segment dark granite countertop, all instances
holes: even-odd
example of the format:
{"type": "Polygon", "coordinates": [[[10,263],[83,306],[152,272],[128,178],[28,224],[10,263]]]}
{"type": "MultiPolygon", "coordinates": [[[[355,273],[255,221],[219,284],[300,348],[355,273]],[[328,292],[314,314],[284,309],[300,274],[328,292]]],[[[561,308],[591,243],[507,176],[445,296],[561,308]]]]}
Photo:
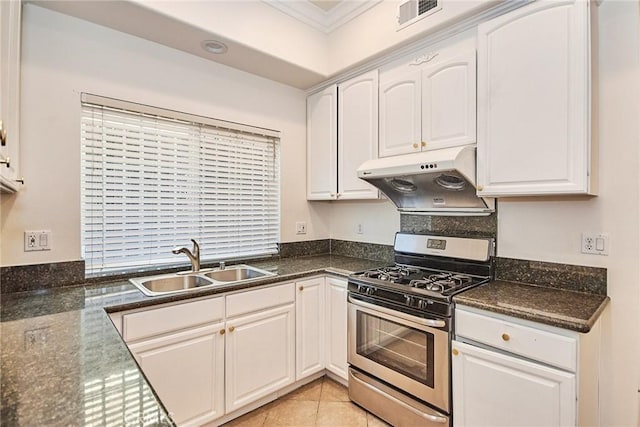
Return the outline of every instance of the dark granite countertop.
{"type": "Polygon", "coordinates": [[[2,295],[0,303],[0,392],[1,396],[0,421],[4,425],[173,425],[167,413],[144,377],[106,313],[168,302],[232,291],[324,273],[347,275],[352,272],[379,266],[382,262],[337,256],[325,255],[249,263],[259,268],[274,272],[276,276],[241,285],[229,285],[165,296],[146,297],[127,281],[94,284],[49,290],[2,295]]]}
{"type": "Polygon", "coordinates": [[[589,332],[610,300],[606,295],[578,292],[534,285],[497,280],[476,288],[464,292],[454,297],[455,303],[515,317],[561,328],[584,333],[589,332]]]}

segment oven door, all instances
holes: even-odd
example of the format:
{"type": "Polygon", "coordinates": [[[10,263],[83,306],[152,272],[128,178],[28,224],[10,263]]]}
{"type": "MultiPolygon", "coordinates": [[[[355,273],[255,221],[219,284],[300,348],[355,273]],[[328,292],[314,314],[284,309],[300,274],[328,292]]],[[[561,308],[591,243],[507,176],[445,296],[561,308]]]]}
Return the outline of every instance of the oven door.
{"type": "Polygon", "coordinates": [[[449,345],[448,323],[441,319],[425,319],[377,305],[350,295],[348,307],[348,360],[349,364],[402,390],[409,394],[449,413],[449,345]]]}

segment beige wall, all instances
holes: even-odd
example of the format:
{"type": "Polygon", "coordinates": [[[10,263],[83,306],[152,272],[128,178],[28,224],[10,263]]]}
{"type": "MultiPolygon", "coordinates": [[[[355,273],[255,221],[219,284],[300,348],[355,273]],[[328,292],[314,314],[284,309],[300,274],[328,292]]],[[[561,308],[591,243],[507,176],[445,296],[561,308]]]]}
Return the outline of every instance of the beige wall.
{"type": "Polygon", "coordinates": [[[19,194],[1,197],[1,265],[16,265],[80,259],[80,201],[79,188],[80,166],[80,92],[86,92],[274,129],[282,131],[282,242],[329,237],[327,205],[306,203],[305,196],[305,159],[306,121],[304,92],[150,42],[27,4],[24,8],[21,122],[22,173],[27,183],[19,194]],[[23,230],[48,229],[52,231],[52,250],[44,252],[23,252],[23,230]],[[295,221],[308,221],[311,225],[306,236],[295,236],[295,221]]]}
{"type": "Polygon", "coordinates": [[[135,0],[133,1],[151,10],[177,19],[187,24],[276,57],[295,65],[322,75],[327,75],[327,51],[328,47],[325,34],[308,26],[261,1],[218,0],[214,1],[164,1],[135,0]]]}

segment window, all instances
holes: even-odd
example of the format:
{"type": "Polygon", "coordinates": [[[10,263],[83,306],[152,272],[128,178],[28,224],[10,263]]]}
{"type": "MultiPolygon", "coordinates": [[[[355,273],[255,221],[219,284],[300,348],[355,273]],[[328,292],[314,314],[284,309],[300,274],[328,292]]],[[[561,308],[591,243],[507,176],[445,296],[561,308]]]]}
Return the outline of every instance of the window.
{"type": "Polygon", "coordinates": [[[277,253],[280,229],[279,176],[279,132],[90,95],[82,94],[81,142],[82,253],[86,264],[86,275],[91,276],[181,264],[187,261],[185,257],[172,254],[171,250],[177,246],[191,246],[190,239],[196,239],[200,245],[202,262],[226,259],[256,257],[277,253]]]}

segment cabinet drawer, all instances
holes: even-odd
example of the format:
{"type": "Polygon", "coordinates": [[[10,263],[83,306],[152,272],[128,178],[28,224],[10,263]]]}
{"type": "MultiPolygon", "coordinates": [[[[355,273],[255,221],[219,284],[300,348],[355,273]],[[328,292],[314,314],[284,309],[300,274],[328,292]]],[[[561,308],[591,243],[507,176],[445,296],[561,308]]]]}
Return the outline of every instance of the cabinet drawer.
{"type": "Polygon", "coordinates": [[[573,372],[577,369],[577,340],[574,338],[522,325],[505,320],[457,309],[455,313],[455,330],[456,336],[465,338],[550,365],[573,372]]]}
{"type": "Polygon", "coordinates": [[[294,283],[287,284],[250,291],[248,291],[226,296],[226,303],[227,317],[232,317],[261,310],[289,303],[293,303],[295,300],[294,283]]]}
{"type": "Polygon", "coordinates": [[[125,342],[128,342],[204,324],[218,321],[224,318],[224,297],[189,302],[130,314],[123,315],[123,335],[125,342]]]}

